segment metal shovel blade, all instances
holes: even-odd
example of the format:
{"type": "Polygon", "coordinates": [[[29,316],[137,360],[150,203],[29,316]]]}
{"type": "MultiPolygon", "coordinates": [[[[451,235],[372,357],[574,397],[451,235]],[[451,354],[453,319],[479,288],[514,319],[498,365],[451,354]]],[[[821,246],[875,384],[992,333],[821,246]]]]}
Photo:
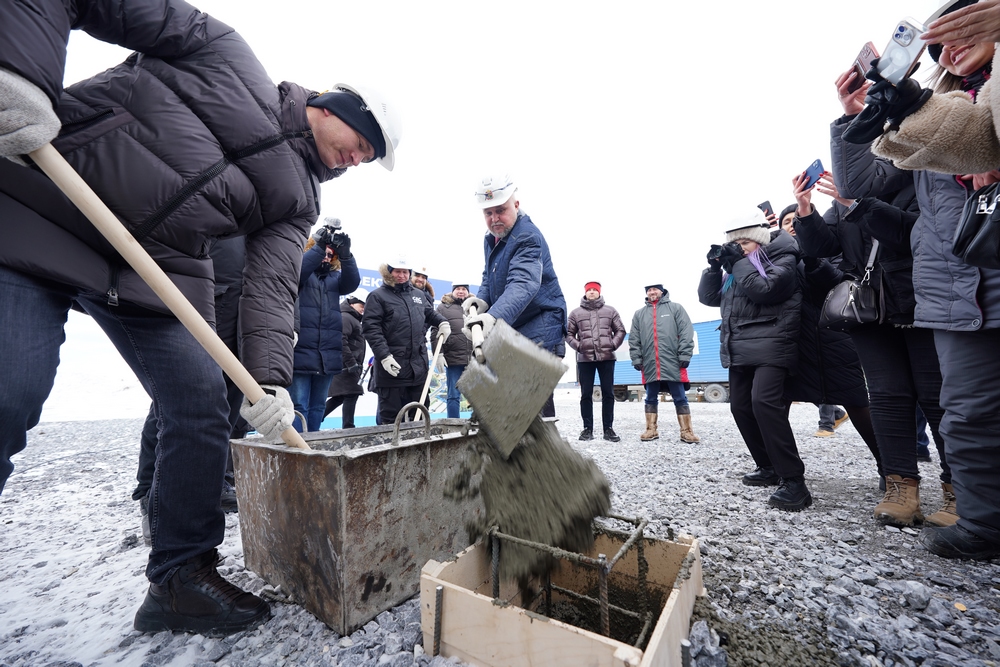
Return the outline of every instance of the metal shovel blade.
{"type": "Polygon", "coordinates": [[[497,320],[482,346],[484,364],[473,357],[456,385],[473,407],[479,422],[503,458],[507,459],[538,414],[568,368],[559,357],[543,349],[501,320],[497,320]]]}

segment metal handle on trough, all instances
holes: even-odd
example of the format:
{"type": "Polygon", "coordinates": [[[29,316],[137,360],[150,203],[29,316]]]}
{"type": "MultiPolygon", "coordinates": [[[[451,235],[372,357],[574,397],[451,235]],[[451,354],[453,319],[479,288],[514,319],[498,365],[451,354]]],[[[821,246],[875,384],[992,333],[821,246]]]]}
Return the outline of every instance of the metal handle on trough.
{"type": "Polygon", "coordinates": [[[306,419],[304,414],[297,410],[293,410],[293,412],[300,420],[301,425],[303,430],[302,429],[303,434],[308,432],[308,427],[306,419]]]}
{"type": "Polygon", "coordinates": [[[391,445],[395,447],[399,445],[399,435],[400,425],[403,418],[411,409],[419,409],[423,414],[425,426],[425,432],[424,437],[429,438],[431,434],[431,421],[428,409],[423,403],[416,402],[412,402],[402,407],[395,420],[392,441],[391,445]]]}

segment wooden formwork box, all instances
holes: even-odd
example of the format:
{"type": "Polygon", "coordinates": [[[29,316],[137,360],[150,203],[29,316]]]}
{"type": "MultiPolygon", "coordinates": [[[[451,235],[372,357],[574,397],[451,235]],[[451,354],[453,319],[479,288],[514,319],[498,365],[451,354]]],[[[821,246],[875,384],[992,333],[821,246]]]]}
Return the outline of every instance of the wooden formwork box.
{"type": "MultiPolygon", "coordinates": [[[[452,560],[441,562],[431,560],[424,566],[421,577],[421,618],[425,650],[430,653],[434,644],[436,587],[443,587],[440,621],[440,654],[481,667],[681,667],[681,641],[687,638],[695,598],[704,593],[698,540],[689,536],[681,536],[675,541],[644,538],[645,557],[649,565],[648,586],[659,593],[664,601],[655,622],[644,651],[616,640],[524,609],[516,585],[508,581],[501,584],[500,599],[511,601],[506,605],[495,605],[492,597],[491,568],[486,547],[480,543],[471,546],[452,560]]],[[[563,562],[551,579],[554,584],[578,592],[591,588],[597,576],[593,570],[563,562]]],[[[608,582],[636,581],[638,569],[636,552],[634,548],[614,566],[608,582]]],[[[594,549],[586,555],[615,554],[624,540],[598,534],[594,549]]]]}

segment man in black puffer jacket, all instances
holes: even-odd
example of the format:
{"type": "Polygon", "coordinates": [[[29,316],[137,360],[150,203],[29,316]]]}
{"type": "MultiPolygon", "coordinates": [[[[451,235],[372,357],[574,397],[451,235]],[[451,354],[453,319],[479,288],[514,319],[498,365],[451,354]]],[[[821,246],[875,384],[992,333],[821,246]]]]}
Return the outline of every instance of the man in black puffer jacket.
{"type": "Polygon", "coordinates": [[[243,412],[265,437],[275,438],[292,419],[286,386],[291,382],[293,306],[303,243],[319,212],[319,183],[340,175],[346,167],[376,159],[391,169],[397,137],[391,108],[346,85],[322,96],[290,82],[275,86],[244,40],[233,29],[180,0],[22,0],[4,5],[0,37],[0,157],[0,189],[0,325],[6,333],[0,363],[0,490],[13,469],[10,457],[22,450],[53,382],[68,309],[83,309],[103,328],[151,396],[159,427],[156,467],[148,498],[152,545],[146,572],[151,587],[134,621],[140,631],[177,630],[225,635],[259,623],[270,613],[266,602],[227,583],[214,568],[225,524],[219,503],[231,424],[221,369],[75,207],[38,169],[15,164],[48,141],[61,123],[62,130],[53,143],[207,320],[214,322],[214,280],[208,250],[214,238],[246,235],[246,259],[239,312],[241,356],[248,369],[269,395],[243,412]],[[70,29],[83,29],[96,38],[136,51],[123,64],[61,91],[65,46],[70,29]]]}

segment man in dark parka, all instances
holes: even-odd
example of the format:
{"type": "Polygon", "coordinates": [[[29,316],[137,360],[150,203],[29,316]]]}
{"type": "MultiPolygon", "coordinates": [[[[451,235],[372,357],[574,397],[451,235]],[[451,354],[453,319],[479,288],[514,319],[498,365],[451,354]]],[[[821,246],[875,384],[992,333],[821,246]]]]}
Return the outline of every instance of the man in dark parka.
{"type": "Polygon", "coordinates": [[[405,260],[399,259],[379,267],[384,283],[371,293],[366,302],[362,325],[363,334],[374,355],[375,390],[378,395],[378,411],[381,424],[393,424],[402,406],[419,399],[429,369],[426,333],[431,326],[436,326],[438,334],[447,340],[451,333],[450,323],[434,309],[433,303],[424,291],[416,288],[410,283],[410,271],[405,260]]]}

